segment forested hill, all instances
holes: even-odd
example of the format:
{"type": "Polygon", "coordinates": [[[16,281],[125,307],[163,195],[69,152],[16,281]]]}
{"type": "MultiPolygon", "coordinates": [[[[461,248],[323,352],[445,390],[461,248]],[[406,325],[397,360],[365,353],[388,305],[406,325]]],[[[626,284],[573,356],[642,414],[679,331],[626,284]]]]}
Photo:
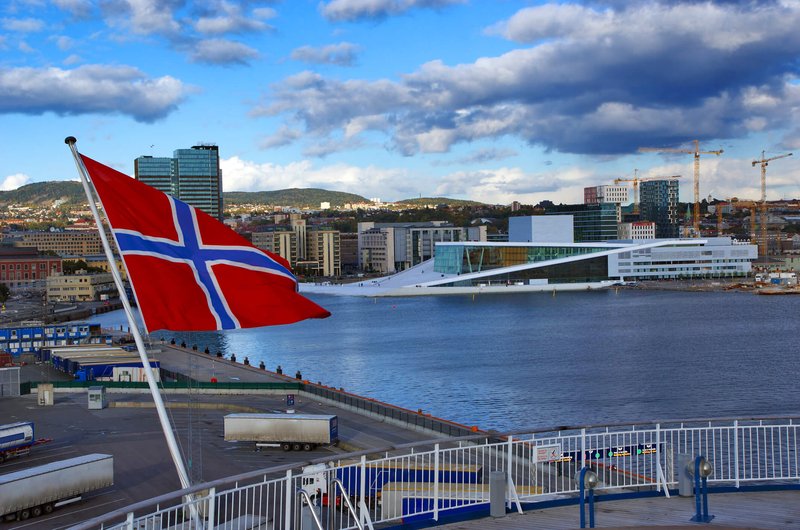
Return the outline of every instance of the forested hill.
{"type": "Polygon", "coordinates": [[[259,204],[275,206],[287,206],[319,208],[322,202],[329,202],[332,208],[339,207],[348,204],[368,202],[368,199],[356,194],[313,188],[291,188],[282,190],[250,192],[223,192],[223,198],[225,205],[252,204],[259,204]]]}
{"type": "Polygon", "coordinates": [[[14,190],[0,191],[0,205],[14,204],[28,206],[43,206],[50,205],[59,199],[64,203],[77,204],[86,203],[86,197],[80,181],[48,181],[28,184],[14,190]]]}
{"type": "Polygon", "coordinates": [[[470,200],[453,199],[444,197],[423,197],[419,198],[409,199],[398,201],[394,204],[401,205],[405,205],[411,207],[419,207],[433,205],[464,206],[479,206],[483,204],[479,202],[470,200]]]}

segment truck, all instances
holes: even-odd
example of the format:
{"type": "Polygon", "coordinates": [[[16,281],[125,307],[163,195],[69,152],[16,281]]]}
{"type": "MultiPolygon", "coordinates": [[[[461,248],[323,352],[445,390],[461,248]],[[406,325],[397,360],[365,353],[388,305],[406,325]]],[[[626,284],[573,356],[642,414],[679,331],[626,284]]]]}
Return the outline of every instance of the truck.
{"type": "Polygon", "coordinates": [[[342,508],[341,491],[337,491],[334,500],[329,499],[328,480],[334,478],[340,480],[345,492],[355,503],[360,498],[362,472],[365,480],[364,496],[367,504],[373,506],[378,502],[386,485],[395,483],[416,484],[421,487],[438,481],[441,485],[471,487],[483,484],[483,474],[481,465],[459,464],[441,464],[437,467],[429,464],[401,460],[396,462],[367,462],[362,466],[360,462],[343,462],[331,472],[325,464],[315,464],[304,467],[300,485],[316,503],[319,496],[324,507],[332,504],[342,508]]]}
{"type": "Polygon", "coordinates": [[[46,439],[35,440],[34,436],[34,424],[31,422],[17,422],[9,424],[0,425],[0,463],[9,458],[27,455],[33,446],[51,441],[46,439]]]}
{"type": "Polygon", "coordinates": [[[339,441],[338,432],[338,419],[336,415],[291,414],[260,413],[237,413],[224,416],[224,440],[229,441],[238,441],[255,442],[257,449],[263,447],[281,447],[284,451],[299,450],[310,451],[319,446],[332,445],[337,445],[339,441]]]}
{"type": "Polygon", "coordinates": [[[52,512],[55,508],[81,500],[83,494],[114,485],[113,456],[105,454],[89,454],[6,474],[0,476],[0,517],[6,520],[23,520],[52,512]]]}

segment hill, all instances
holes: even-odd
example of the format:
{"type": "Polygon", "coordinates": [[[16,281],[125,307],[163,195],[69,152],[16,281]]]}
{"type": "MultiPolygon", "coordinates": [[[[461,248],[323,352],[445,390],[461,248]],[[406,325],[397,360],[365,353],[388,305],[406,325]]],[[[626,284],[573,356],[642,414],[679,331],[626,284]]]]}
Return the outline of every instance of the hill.
{"type": "Polygon", "coordinates": [[[339,207],[348,204],[370,202],[365,198],[356,194],[313,188],[291,188],[282,190],[250,192],[223,192],[223,200],[226,206],[233,206],[243,204],[259,204],[275,206],[288,206],[318,208],[322,202],[329,202],[332,208],[339,207]]]}
{"type": "Polygon", "coordinates": [[[449,206],[480,206],[485,203],[469,200],[454,199],[443,197],[422,197],[420,198],[408,199],[396,202],[395,204],[413,207],[422,207],[430,205],[438,205],[445,204],[449,206]]]}
{"type": "Polygon", "coordinates": [[[0,205],[14,204],[28,206],[48,206],[60,199],[63,203],[76,204],[86,204],[86,198],[81,183],[76,181],[51,181],[33,183],[22,186],[16,190],[0,191],[0,205]]]}

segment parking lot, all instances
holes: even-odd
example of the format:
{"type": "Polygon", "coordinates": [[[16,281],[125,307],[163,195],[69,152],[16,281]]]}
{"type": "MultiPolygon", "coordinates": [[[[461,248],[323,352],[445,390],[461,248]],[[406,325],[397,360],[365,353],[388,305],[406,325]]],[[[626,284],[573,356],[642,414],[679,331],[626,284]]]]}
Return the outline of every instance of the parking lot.
{"type": "MultiPolygon", "coordinates": [[[[91,453],[103,453],[114,455],[115,486],[86,496],[83,501],[63,507],[48,515],[22,522],[0,523],[6,528],[59,528],[181,488],[154,409],[146,406],[111,407],[89,411],[87,393],[75,393],[56,393],[54,406],[39,406],[36,395],[0,398],[0,417],[3,423],[34,421],[36,438],[49,438],[53,441],[32,448],[30,455],[8,460],[0,465],[0,475],[43,464],[91,453]]],[[[266,412],[286,412],[285,395],[218,396],[181,394],[165,396],[169,413],[194,484],[282,464],[300,463],[365,448],[382,447],[433,438],[428,434],[408,430],[297,396],[293,409],[298,413],[335,414],[339,415],[340,446],[305,452],[284,452],[276,447],[255,451],[252,443],[226,443],[223,438],[223,416],[230,412],[241,412],[244,408],[266,412]],[[203,408],[212,406],[222,409],[203,408]]],[[[151,403],[149,394],[124,394],[108,393],[109,402],[151,403]]],[[[49,373],[44,367],[28,366],[25,373],[46,377],[49,373]]]]}

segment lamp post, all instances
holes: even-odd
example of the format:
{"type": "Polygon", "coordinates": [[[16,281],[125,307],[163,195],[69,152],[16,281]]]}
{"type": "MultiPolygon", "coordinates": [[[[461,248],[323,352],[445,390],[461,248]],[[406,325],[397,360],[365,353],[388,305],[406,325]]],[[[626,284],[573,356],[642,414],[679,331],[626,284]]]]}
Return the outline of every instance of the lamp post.
{"type": "Polygon", "coordinates": [[[702,456],[696,456],[694,463],[694,485],[696,505],[696,513],[690,520],[694,522],[699,522],[708,523],[715,517],[708,514],[708,498],[707,477],[713,473],[713,466],[702,456]],[[701,511],[701,499],[702,501],[702,514],[701,511]]]}
{"type": "Polygon", "coordinates": [[[598,485],[599,481],[597,474],[586,466],[584,466],[579,473],[578,481],[579,485],[580,507],[580,528],[586,528],[586,520],[585,511],[586,497],[585,491],[588,487],[589,509],[589,528],[595,528],[594,513],[594,488],[598,485]]]}

